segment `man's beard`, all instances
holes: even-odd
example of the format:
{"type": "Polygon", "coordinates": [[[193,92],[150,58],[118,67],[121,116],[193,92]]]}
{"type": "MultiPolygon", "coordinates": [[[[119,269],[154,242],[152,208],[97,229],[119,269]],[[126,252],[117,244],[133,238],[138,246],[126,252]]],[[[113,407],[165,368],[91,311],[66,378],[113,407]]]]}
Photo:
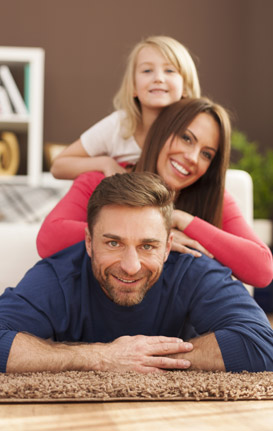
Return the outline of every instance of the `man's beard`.
{"type": "MultiPolygon", "coordinates": [[[[118,289],[111,283],[110,278],[109,270],[105,270],[105,277],[101,285],[104,289],[107,294],[112,301],[119,305],[128,307],[139,304],[143,299],[151,286],[149,282],[151,274],[146,280],[144,284],[140,286],[137,290],[132,291],[129,285],[126,289],[126,285],[122,290],[118,289]]],[[[124,279],[128,278],[128,274],[124,273],[119,275],[120,278],[124,279]]]]}
{"type": "Polygon", "coordinates": [[[120,269],[115,269],[113,265],[108,268],[102,273],[98,264],[96,264],[96,260],[93,253],[91,261],[93,273],[101,287],[108,297],[115,303],[119,305],[129,307],[139,304],[143,299],[152,286],[158,279],[161,273],[160,269],[157,273],[153,273],[147,269],[142,269],[132,277],[120,269]],[[118,286],[118,279],[116,282],[117,286],[115,286],[115,278],[130,280],[140,280],[138,286],[130,286],[130,282],[128,285],[118,286]]]}

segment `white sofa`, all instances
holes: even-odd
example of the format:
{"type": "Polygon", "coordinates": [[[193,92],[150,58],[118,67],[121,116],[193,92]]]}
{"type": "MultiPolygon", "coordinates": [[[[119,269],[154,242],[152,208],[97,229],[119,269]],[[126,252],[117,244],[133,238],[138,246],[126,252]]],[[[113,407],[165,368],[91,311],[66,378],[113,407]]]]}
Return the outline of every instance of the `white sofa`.
{"type": "Polygon", "coordinates": [[[41,223],[33,223],[29,224],[25,223],[0,223],[0,268],[1,266],[0,275],[0,294],[4,289],[6,287],[14,287],[20,280],[24,276],[25,272],[39,260],[39,256],[36,249],[36,237],[41,223]]]}
{"type": "MultiPolygon", "coordinates": [[[[18,283],[25,273],[39,258],[36,248],[36,236],[41,223],[34,223],[30,224],[24,223],[0,223],[0,294],[7,286],[14,286],[18,283]]],[[[228,170],[227,175],[227,188],[235,198],[245,217],[249,224],[252,224],[253,214],[253,197],[252,180],[249,174],[243,171],[235,170],[228,170]]]]}
{"type": "Polygon", "coordinates": [[[245,219],[250,226],[253,227],[253,183],[250,174],[244,171],[240,170],[228,169],[226,176],[226,188],[231,194],[240,208],[245,219]]]}

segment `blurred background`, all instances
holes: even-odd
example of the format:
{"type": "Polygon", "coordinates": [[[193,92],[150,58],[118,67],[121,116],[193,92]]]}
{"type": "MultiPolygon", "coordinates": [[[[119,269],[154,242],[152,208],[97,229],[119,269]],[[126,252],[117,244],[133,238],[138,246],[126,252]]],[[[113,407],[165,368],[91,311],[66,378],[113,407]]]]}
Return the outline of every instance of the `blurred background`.
{"type": "Polygon", "coordinates": [[[69,143],[78,138],[80,134],[94,123],[112,111],[112,99],[119,86],[127,56],[131,49],[140,39],[149,35],[168,35],[182,42],[190,51],[197,65],[203,94],[222,104],[232,112],[234,126],[246,134],[250,140],[259,141],[262,151],[272,146],[273,136],[272,106],[273,94],[273,57],[272,52],[273,32],[272,28],[273,0],[98,0],[0,0],[1,11],[0,46],[42,47],[45,51],[44,141],[69,143]]]}
{"type": "MultiPolygon", "coordinates": [[[[41,148],[48,143],[70,143],[79,138],[80,134],[93,124],[113,111],[112,100],[121,82],[127,57],[133,46],[142,39],[150,35],[166,35],[175,38],[188,48],[197,66],[203,95],[211,98],[228,109],[232,116],[233,127],[239,131],[233,137],[233,151],[236,147],[243,156],[241,162],[234,151],[232,156],[237,165],[230,165],[247,171],[251,174],[254,186],[254,219],[266,219],[266,235],[258,233],[268,245],[272,247],[273,227],[273,154],[271,150],[273,139],[273,57],[272,53],[273,37],[273,0],[267,0],[0,0],[1,19],[0,32],[0,46],[15,47],[41,47],[45,52],[45,64],[42,142],[33,142],[32,151],[36,152],[28,163],[30,145],[26,143],[31,134],[25,132],[17,135],[20,145],[20,160],[18,174],[25,176],[28,164],[39,174],[43,157],[43,170],[48,172],[49,166],[41,148]],[[254,140],[258,145],[250,144],[254,140]]],[[[262,289],[264,294],[260,301],[266,311],[273,311],[273,285],[269,290],[262,289]]],[[[13,76],[22,92],[24,86],[22,66],[21,76],[13,76]]],[[[26,200],[27,189],[18,189],[15,203],[23,194],[26,200]]],[[[0,198],[4,199],[9,189],[4,185],[1,190],[0,198]]],[[[34,243],[38,224],[30,226],[34,243]]],[[[1,242],[7,230],[7,223],[1,231],[1,242]]],[[[43,205],[32,203],[35,213],[43,205]]],[[[0,203],[2,209],[7,207],[7,199],[0,203]]],[[[18,249],[18,235],[12,227],[18,249]]],[[[15,214],[21,220],[23,215],[21,210],[15,214]]],[[[9,282],[12,269],[6,272],[9,282]]],[[[2,247],[5,258],[8,251],[2,247]]],[[[33,261],[38,260],[34,250],[33,261]]],[[[50,210],[43,207],[44,215],[50,210]]],[[[48,205],[48,197],[42,200],[48,205]]],[[[7,245],[11,241],[9,231],[7,245]]],[[[12,72],[16,75],[16,67],[12,72]]]]}

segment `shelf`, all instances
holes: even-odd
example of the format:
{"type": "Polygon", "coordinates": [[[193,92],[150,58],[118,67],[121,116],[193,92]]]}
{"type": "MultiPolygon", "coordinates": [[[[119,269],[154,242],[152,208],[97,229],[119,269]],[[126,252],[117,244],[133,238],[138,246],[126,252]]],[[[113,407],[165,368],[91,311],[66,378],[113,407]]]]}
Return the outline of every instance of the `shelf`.
{"type": "MultiPolygon", "coordinates": [[[[72,180],[63,180],[55,179],[50,172],[42,172],[40,176],[40,179],[39,184],[34,185],[30,183],[30,186],[53,187],[51,188],[69,189],[73,182],[72,180]]],[[[1,177],[0,175],[0,185],[1,183],[10,184],[29,184],[28,177],[24,175],[15,175],[11,176],[7,175],[6,176],[2,175],[1,177]]]]}
{"type": "MultiPolygon", "coordinates": [[[[43,108],[44,86],[44,52],[43,48],[7,47],[0,46],[0,65],[6,65],[11,68],[16,66],[24,69],[25,74],[25,67],[28,66],[28,96],[29,114],[25,116],[20,116],[17,114],[0,117],[0,131],[4,130],[18,132],[23,132],[27,134],[27,171],[24,180],[30,185],[39,185],[41,181],[42,171],[43,147],[43,108]]],[[[8,180],[6,176],[1,176],[0,181],[22,181],[16,176],[8,180]]]]}
{"type": "Polygon", "coordinates": [[[29,115],[25,116],[17,114],[10,114],[8,115],[1,115],[0,118],[0,129],[1,131],[5,130],[9,129],[8,130],[12,129],[12,131],[27,131],[30,119],[29,115]]]}

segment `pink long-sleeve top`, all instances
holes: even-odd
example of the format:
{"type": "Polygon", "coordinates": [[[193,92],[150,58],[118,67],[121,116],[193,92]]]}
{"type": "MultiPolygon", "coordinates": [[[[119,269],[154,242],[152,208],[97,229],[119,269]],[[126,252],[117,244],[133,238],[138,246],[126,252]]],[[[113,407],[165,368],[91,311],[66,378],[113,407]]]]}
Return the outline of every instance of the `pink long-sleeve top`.
{"type": "MultiPolygon", "coordinates": [[[[201,244],[220,262],[231,269],[234,275],[243,282],[258,287],[266,287],[273,279],[273,264],[271,251],[255,234],[251,228],[246,222],[240,210],[231,195],[226,190],[224,198],[222,230],[197,217],[186,227],[184,233],[201,244]]],[[[37,236],[37,249],[40,256],[44,258],[78,242],[84,240],[85,236],[87,209],[88,200],[96,187],[105,176],[100,172],[87,172],[79,176],[73,183],[70,189],[45,219],[37,236]]]]}

